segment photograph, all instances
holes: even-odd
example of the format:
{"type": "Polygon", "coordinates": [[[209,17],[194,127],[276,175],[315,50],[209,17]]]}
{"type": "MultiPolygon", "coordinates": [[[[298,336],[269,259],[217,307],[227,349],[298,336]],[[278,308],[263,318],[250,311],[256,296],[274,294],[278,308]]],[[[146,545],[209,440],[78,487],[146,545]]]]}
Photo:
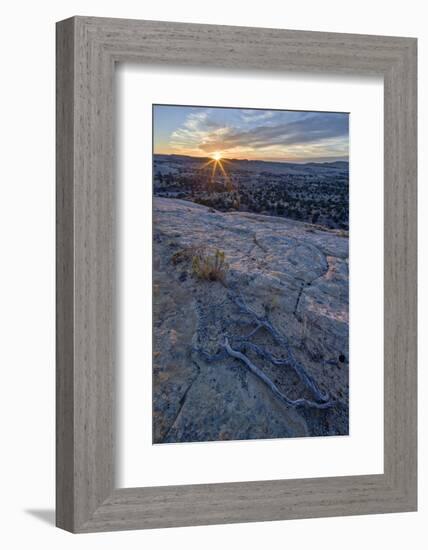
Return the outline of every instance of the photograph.
{"type": "Polygon", "coordinates": [[[153,307],[152,420],[154,444],[349,435],[349,361],[348,344],[349,322],[349,113],[344,113],[153,104],[153,307]]]}

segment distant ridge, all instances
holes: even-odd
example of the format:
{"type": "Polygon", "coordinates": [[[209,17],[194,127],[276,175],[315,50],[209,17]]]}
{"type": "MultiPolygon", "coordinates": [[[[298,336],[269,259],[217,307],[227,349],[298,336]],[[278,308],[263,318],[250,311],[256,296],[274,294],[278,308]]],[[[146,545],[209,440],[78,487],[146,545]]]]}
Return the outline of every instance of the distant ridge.
{"type": "MultiPolygon", "coordinates": [[[[281,161],[277,160],[273,161],[253,159],[254,160],[246,159],[226,158],[222,158],[222,161],[229,162],[258,165],[260,164],[279,165],[292,168],[305,167],[333,168],[344,169],[348,168],[350,162],[344,160],[328,161],[314,162],[316,161],[304,162],[297,162],[281,161]]],[[[155,153],[153,157],[163,157],[166,159],[188,160],[198,162],[205,162],[213,160],[212,157],[196,157],[188,155],[170,154],[159,154],[155,153]]]]}

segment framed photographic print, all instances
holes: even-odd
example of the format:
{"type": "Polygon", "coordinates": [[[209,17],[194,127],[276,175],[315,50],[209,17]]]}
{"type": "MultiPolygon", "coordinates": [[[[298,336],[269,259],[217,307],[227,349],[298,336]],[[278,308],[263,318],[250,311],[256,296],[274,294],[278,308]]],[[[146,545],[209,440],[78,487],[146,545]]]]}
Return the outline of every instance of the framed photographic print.
{"type": "Polygon", "coordinates": [[[57,24],[57,526],[73,532],[84,532],[406,511],[416,510],[416,39],[173,23],[74,17],[57,24]]]}
{"type": "Polygon", "coordinates": [[[153,105],[154,150],[153,259],[153,334],[154,342],[153,379],[153,443],[341,435],[348,435],[348,150],[348,113],[335,113],[166,105],[153,105]],[[253,376],[243,376],[242,370],[230,358],[239,361],[253,376]]]}

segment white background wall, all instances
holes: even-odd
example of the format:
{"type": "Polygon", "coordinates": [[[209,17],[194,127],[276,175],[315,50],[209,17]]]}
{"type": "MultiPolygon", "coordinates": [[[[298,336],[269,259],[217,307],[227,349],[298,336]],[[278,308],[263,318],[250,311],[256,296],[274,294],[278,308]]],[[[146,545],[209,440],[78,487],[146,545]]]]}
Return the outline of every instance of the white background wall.
{"type": "MultiPolygon", "coordinates": [[[[269,547],[349,549],[374,548],[380,544],[390,550],[406,547],[413,540],[414,547],[421,548],[426,544],[427,503],[428,489],[426,468],[420,467],[420,509],[419,513],[174,529],[140,532],[112,533],[74,536],[53,528],[54,484],[54,92],[54,22],[74,14],[314,30],[415,36],[419,37],[420,211],[420,281],[425,281],[428,275],[426,254],[422,249],[428,226],[424,212],[427,206],[427,164],[423,154],[427,147],[428,97],[427,66],[428,27],[425,20],[424,3],[417,0],[403,2],[355,0],[351,1],[307,0],[300,2],[265,0],[256,4],[245,0],[181,0],[132,1],[94,0],[44,1],[34,2],[16,0],[3,5],[1,13],[1,92],[0,110],[1,168],[0,235],[1,242],[0,295],[0,358],[3,377],[0,396],[1,447],[0,540],[4,548],[33,547],[47,550],[59,548],[176,548],[232,548],[238,545],[250,549],[269,547]]],[[[428,463],[427,432],[428,406],[424,398],[427,388],[427,351],[421,345],[419,386],[420,402],[420,464],[428,463]]],[[[426,288],[420,284],[420,335],[427,333],[426,288]]]]}

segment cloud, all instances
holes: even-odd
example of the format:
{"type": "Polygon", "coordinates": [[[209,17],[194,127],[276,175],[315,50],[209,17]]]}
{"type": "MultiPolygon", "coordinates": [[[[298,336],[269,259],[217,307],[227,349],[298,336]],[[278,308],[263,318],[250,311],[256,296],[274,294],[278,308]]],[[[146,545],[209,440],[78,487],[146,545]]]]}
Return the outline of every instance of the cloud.
{"type": "Polygon", "coordinates": [[[333,137],[346,136],[348,133],[348,122],[347,117],[328,114],[317,114],[297,121],[281,123],[267,126],[257,126],[247,131],[237,131],[228,136],[228,146],[232,146],[236,144],[243,143],[258,148],[268,146],[273,144],[294,145],[304,143],[318,142],[333,137]]]}
{"type": "Polygon", "coordinates": [[[245,122],[255,122],[263,120],[271,119],[275,116],[275,112],[273,111],[268,111],[246,110],[242,110],[241,113],[242,120],[245,122]]]}
{"type": "Polygon", "coordinates": [[[171,145],[174,150],[187,154],[209,154],[219,149],[227,156],[245,156],[252,158],[260,157],[269,152],[276,158],[306,158],[315,153],[317,157],[346,157],[348,153],[348,115],[339,113],[329,113],[241,110],[223,110],[211,109],[190,113],[182,126],[174,131],[171,136],[171,145]]]}

